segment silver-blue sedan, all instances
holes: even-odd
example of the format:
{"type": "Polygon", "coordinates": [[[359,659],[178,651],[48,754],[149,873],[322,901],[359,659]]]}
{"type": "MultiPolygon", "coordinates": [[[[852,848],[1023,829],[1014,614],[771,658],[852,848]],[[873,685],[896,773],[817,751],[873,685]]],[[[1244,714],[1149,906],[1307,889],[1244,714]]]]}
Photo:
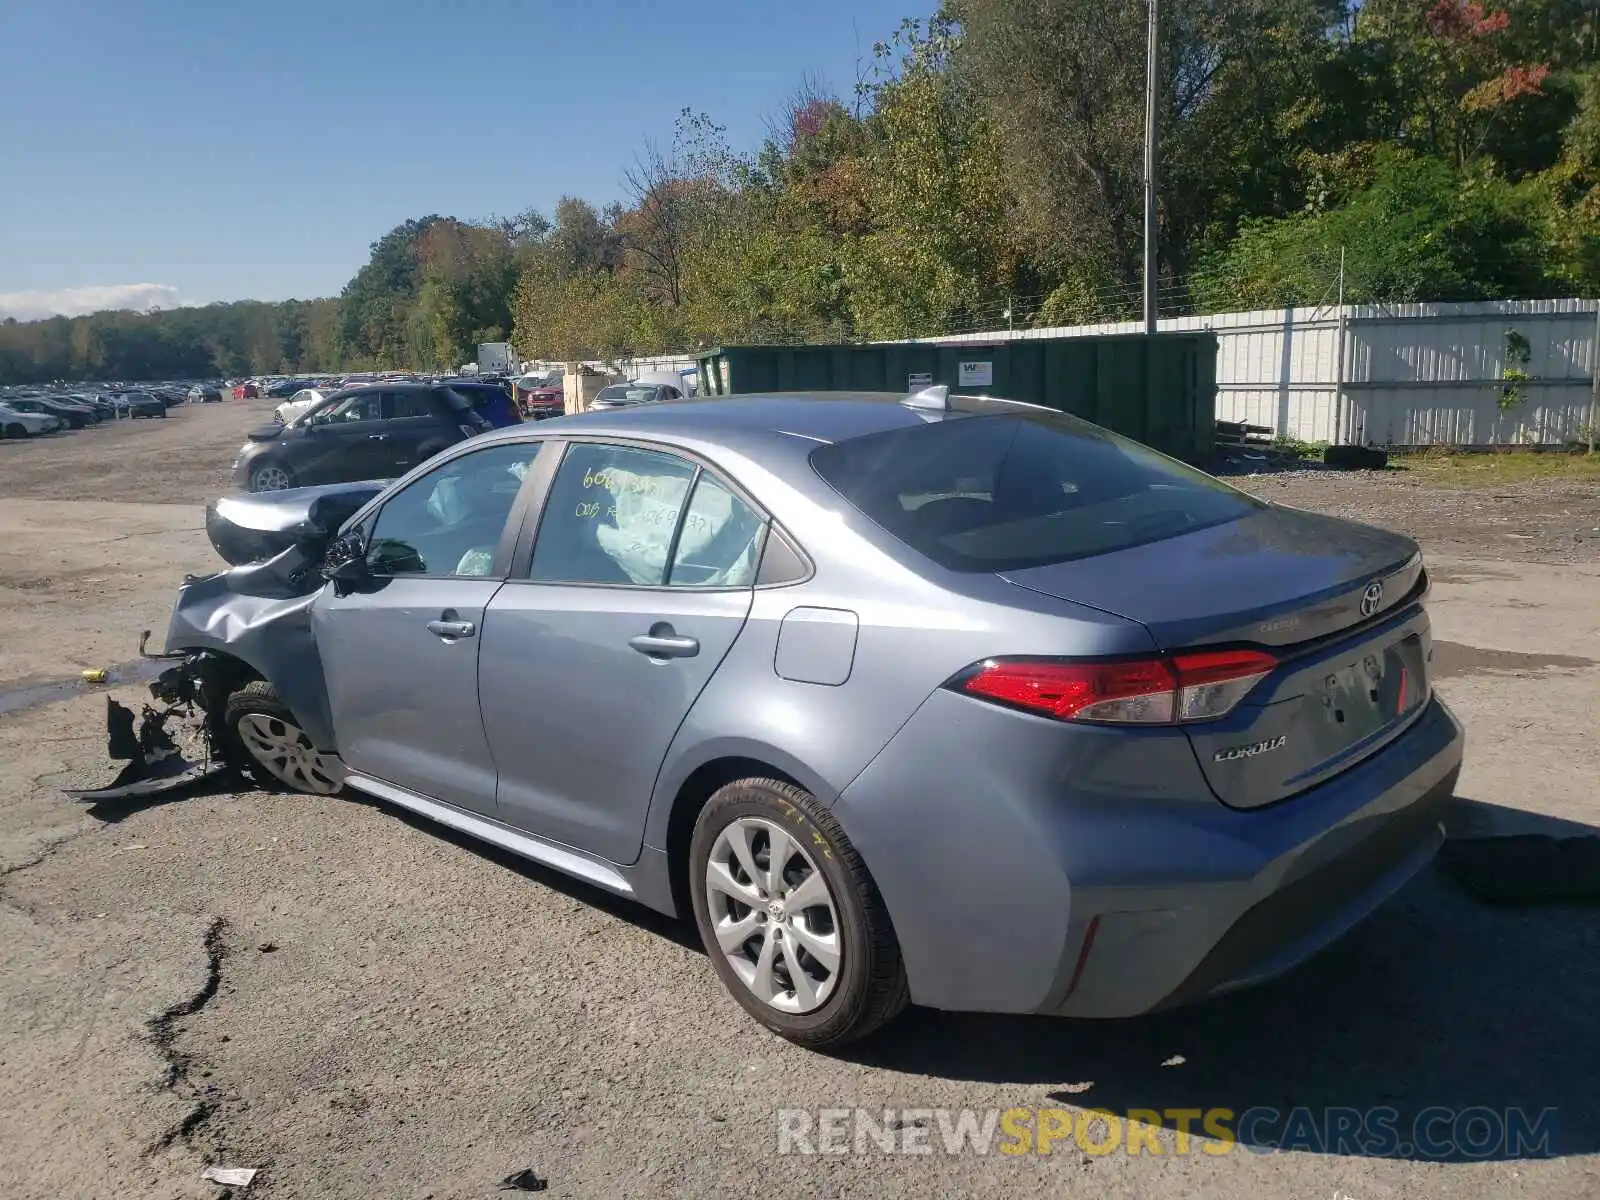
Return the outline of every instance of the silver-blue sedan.
{"type": "Polygon", "coordinates": [[[728,991],[756,1020],[803,1045],[832,1046],[872,1031],[910,1002],[950,1009],[1118,1018],[1213,995],[1281,973],[1354,926],[1429,861],[1462,759],[1463,730],[1431,688],[1427,580],[1417,545],[1396,533],[1272,505],[1093,425],[1049,410],[934,390],[908,397],[864,394],[763,395],[652,404],[501,430],[451,447],[370,498],[323,554],[313,533],[271,561],[184,584],[168,632],[234,756],[265,780],[316,793],[350,787],[662,911],[692,918],[728,991]]]}

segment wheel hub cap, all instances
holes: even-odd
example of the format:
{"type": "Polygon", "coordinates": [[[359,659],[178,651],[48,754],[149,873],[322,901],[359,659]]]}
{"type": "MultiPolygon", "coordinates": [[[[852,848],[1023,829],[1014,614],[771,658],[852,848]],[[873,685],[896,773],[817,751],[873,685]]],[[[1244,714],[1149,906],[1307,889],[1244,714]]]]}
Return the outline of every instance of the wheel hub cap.
{"type": "Polygon", "coordinates": [[[718,946],[739,979],[764,1003],[786,1013],[807,1013],[825,1004],[835,989],[843,955],[837,908],[826,881],[808,850],[780,824],[761,817],[737,818],[719,833],[707,864],[705,882],[708,910],[718,946]]]}
{"type": "Polygon", "coordinates": [[[334,794],[343,787],[343,767],[338,757],[318,752],[306,734],[292,722],[268,714],[248,713],[237,721],[237,730],[241,740],[253,759],[277,779],[295,790],[324,795],[334,794]]]}

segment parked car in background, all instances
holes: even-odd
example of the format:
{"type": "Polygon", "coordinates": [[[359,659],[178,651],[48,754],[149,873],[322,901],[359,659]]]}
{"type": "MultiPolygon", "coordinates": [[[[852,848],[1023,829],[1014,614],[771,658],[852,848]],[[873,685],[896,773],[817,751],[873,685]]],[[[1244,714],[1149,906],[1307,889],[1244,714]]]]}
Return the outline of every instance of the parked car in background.
{"type": "Polygon", "coordinates": [[[287,399],[308,385],[306,381],[296,378],[271,381],[263,389],[265,397],[277,399],[287,399]]]}
{"type": "Polygon", "coordinates": [[[158,417],[163,419],[167,417],[167,404],[159,397],[148,392],[126,392],[112,398],[121,411],[131,418],[143,417],[147,418],[158,417]]]}
{"type": "Polygon", "coordinates": [[[589,404],[589,411],[603,411],[682,398],[682,392],[677,387],[661,384],[638,383],[605,386],[589,404]]]}
{"type": "Polygon", "coordinates": [[[300,416],[326,398],[326,393],[316,388],[303,388],[295,393],[287,400],[277,406],[274,411],[275,418],[281,425],[289,425],[300,416]]]}
{"type": "Polygon", "coordinates": [[[9,401],[0,401],[0,437],[12,439],[43,435],[57,432],[65,428],[65,423],[58,417],[49,413],[14,408],[9,401]]]}
{"type": "Polygon", "coordinates": [[[469,379],[452,378],[439,381],[442,385],[451,388],[471,401],[475,409],[496,428],[520,423],[522,419],[521,411],[513,399],[512,388],[508,381],[484,381],[469,379]]]}
{"type": "Polygon", "coordinates": [[[515,382],[515,393],[523,415],[534,420],[542,420],[563,415],[565,411],[564,386],[561,376],[527,376],[515,382]]]}
{"type": "Polygon", "coordinates": [[[232,389],[233,398],[239,400],[259,398],[261,393],[258,385],[252,381],[245,381],[235,385],[232,389]]]}
{"type": "Polygon", "coordinates": [[[398,476],[456,442],[497,427],[496,423],[478,410],[473,399],[448,386],[419,384],[382,384],[335,393],[289,426],[269,425],[252,432],[232,464],[235,485],[243,491],[264,492],[299,486],[398,476]]]}
{"type": "Polygon", "coordinates": [[[109,397],[98,394],[73,393],[66,397],[72,401],[91,408],[100,414],[102,420],[110,420],[115,418],[117,414],[115,407],[110,401],[109,397]]]}
{"type": "Polygon", "coordinates": [[[190,388],[187,397],[188,403],[206,403],[221,402],[223,398],[220,389],[215,386],[207,384],[197,384],[190,388]]]}
{"type": "Polygon", "coordinates": [[[97,409],[51,397],[29,396],[10,398],[6,403],[17,411],[56,416],[68,427],[75,430],[100,422],[101,417],[97,409]]]}

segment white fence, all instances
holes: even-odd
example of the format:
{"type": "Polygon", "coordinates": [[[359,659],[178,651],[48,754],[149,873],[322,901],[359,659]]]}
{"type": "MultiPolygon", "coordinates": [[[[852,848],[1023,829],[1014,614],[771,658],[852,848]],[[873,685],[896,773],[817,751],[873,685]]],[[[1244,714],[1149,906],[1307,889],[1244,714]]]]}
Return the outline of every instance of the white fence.
{"type": "MultiPolygon", "coordinates": [[[[1161,320],[1160,331],[1211,330],[1218,336],[1216,417],[1271,427],[1281,435],[1311,441],[1402,446],[1556,444],[1576,440],[1595,422],[1597,345],[1600,340],[1600,304],[1593,300],[1563,300],[1320,307],[1219,314],[1161,320]],[[1501,407],[1507,365],[1525,372],[1515,403],[1501,407]],[[1522,365],[1507,362],[1508,331],[1525,337],[1530,354],[1522,365]]],[[[953,343],[1141,332],[1142,323],[1126,323],[978,333],[926,340],[953,343]]]]}

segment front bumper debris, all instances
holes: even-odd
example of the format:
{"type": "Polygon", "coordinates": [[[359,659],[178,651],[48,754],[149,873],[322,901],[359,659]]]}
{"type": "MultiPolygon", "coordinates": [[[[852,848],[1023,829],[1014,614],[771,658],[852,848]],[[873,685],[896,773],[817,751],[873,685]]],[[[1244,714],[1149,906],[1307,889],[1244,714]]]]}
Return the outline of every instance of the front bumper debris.
{"type": "Polygon", "coordinates": [[[125,764],[109,785],[95,789],[68,789],[68,798],[90,803],[173,792],[234,770],[234,766],[223,751],[221,713],[224,696],[219,675],[212,667],[213,657],[203,652],[157,655],[145,653],[145,639],[141,637],[140,650],[145,657],[178,660],[151,683],[150,692],[157,704],[145,704],[137,719],[133,710],[107,696],[107,753],[110,758],[125,764]]]}

